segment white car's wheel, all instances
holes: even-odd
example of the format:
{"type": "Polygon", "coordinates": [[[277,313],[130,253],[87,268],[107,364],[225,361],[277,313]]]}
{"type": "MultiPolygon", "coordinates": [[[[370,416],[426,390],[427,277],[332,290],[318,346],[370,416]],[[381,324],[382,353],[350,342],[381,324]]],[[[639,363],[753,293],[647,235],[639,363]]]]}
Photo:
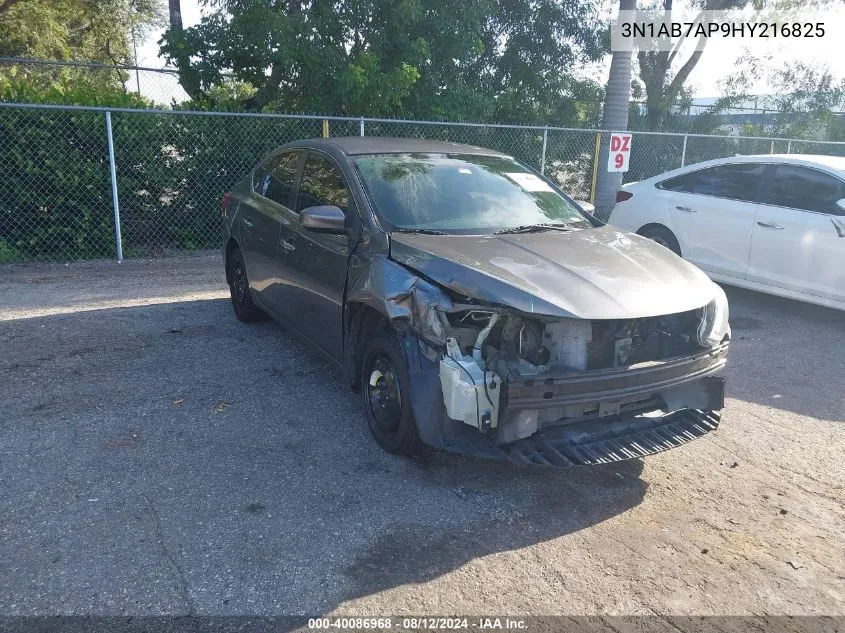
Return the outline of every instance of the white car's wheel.
{"type": "Polygon", "coordinates": [[[681,250],[677,239],[671,230],[661,225],[651,225],[640,230],[639,234],[667,248],[681,257],[681,250]]]}

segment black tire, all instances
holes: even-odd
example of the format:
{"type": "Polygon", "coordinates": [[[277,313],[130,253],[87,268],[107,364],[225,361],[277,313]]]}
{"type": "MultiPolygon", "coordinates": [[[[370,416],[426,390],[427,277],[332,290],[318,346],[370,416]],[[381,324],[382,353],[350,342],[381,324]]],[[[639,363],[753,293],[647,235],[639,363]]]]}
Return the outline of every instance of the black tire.
{"type": "Polygon", "coordinates": [[[243,323],[253,323],[263,321],[267,318],[264,312],[253,303],[251,292],[245,266],[242,255],[239,249],[235,249],[230,256],[228,277],[232,304],[236,317],[243,323]]]}
{"type": "Polygon", "coordinates": [[[640,230],[639,234],[658,243],[667,248],[679,256],[682,256],[680,246],[677,239],[671,230],[663,226],[651,226],[640,230]]]}
{"type": "Polygon", "coordinates": [[[361,374],[361,388],[368,424],[373,435],[379,445],[387,452],[412,456],[420,456],[426,448],[419,437],[416,424],[410,404],[410,381],[408,376],[405,357],[396,336],[391,333],[382,333],[375,336],[367,343],[362,355],[361,374]]]}

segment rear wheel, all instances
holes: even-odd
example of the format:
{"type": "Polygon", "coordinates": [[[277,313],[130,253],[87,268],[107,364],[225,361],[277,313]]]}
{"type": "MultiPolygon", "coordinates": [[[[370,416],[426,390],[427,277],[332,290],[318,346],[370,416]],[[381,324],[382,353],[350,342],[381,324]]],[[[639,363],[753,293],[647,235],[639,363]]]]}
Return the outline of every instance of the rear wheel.
{"type": "Polygon", "coordinates": [[[667,248],[681,257],[681,249],[676,237],[669,229],[663,226],[651,226],[640,230],[639,234],[667,248]]]}
{"type": "Polygon", "coordinates": [[[362,356],[361,375],[361,387],[368,424],[373,435],[380,446],[388,452],[409,455],[418,455],[425,447],[419,437],[415,421],[410,404],[410,383],[407,372],[404,353],[401,349],[395,335],[391,333],[383,333],[377,335],[368,342],[362,356]]]}
{"type": "Polygon", "coordinates": [[[252,323],[266,320],[266,315],[253,302],[247,274],[242,255],[238,248],[231,254],[229,264],[230,268],[229,281],[231,299],[236,318],[245,323],[252,323]]]}

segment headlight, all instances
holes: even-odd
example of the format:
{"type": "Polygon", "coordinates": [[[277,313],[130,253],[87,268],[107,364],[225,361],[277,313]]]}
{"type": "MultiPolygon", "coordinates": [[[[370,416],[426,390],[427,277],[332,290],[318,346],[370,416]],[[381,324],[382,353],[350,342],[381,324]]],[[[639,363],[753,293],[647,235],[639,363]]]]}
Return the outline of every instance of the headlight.
{"type": "Polygon", "coordinates": [[[729,316],[729,308],[727,298],[722,288],[714,283],[715,297],[703,309],[703,314],[697,334],[699,344],[704,347],[712,347],[722,342],[725,337],[730,335],[729,316]]]}

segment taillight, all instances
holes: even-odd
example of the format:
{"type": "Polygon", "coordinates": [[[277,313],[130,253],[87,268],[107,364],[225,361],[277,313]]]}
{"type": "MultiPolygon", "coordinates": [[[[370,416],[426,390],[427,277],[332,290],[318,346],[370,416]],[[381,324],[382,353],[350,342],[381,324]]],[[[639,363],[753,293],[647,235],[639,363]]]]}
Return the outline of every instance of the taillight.
{"type": "Polygon", "coordinates": [[[623,190],[618,190],[616,196],[616,202],[622,202],[632,198],[633,194],[631,192],[623,190]]]}
{"type": "Polygon", "coordinates": [[[222,213],[222,217],[227,217],[228,208],[231,198],[231,192],[224,193],[221,203],[222,213]]]}

